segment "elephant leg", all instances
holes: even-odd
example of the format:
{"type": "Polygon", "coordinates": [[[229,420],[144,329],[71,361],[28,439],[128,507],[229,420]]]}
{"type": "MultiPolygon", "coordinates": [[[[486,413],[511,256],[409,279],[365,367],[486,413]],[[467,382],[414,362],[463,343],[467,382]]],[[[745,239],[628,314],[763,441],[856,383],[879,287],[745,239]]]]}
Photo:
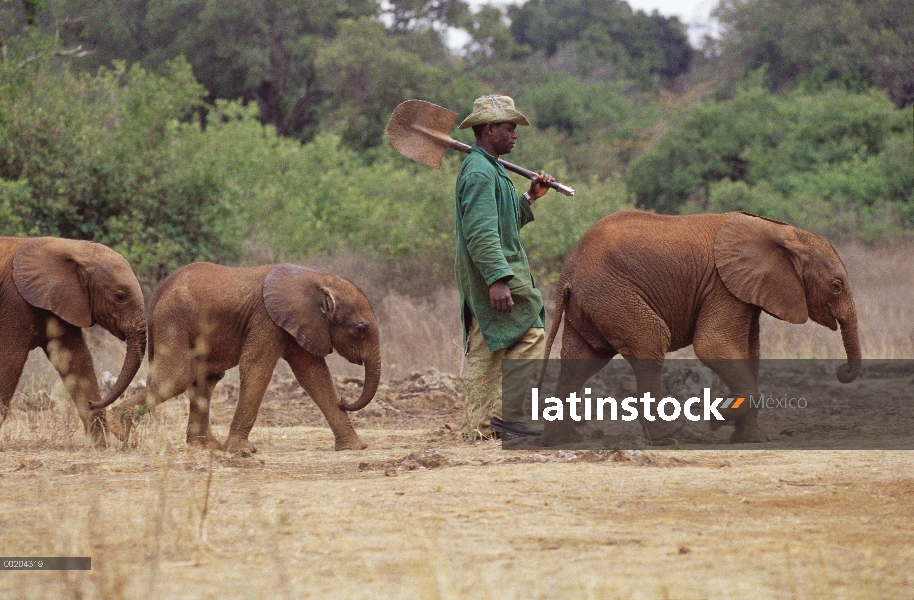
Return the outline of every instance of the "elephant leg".
{"type": "Polygon", "coordinates": [[[214,373],[204,373],[199,374],[197,379],[188,391],[189,401],[189,413],[186,436],[187,444],[198,445],[208,449],[221,449],[221,445],[216,439],[212,432],[209,415],[211,396],[216,385],[224,376],[224,372],[214,373]]]}
{"type": "MultiPolygon", "coordinates": [[[[761,307],[754,307],[752,318],[750,325],[749,338],[749,358],[758,361],[760,358],[760,321],[761,307]]],[[[755,369],[756,378],[757,380],[758,369],[758,365],[756,364],[755,369]]]]}
{"type": "MultiPolygon", "coordinates": [[[[722,379],[735,397],[749,397],[757,394],[760,350],[759,320],[761,308],[744,305],[743,311],[735,315],[728,313],[725,318],[714,315],[699,318],[695,333],[694,348],[696,356],[722,379]]],[[[769,441],[769,436],[757,424],[757,409],[751,407],[747,401],[740,408],[723,410],[721,414],[725,419],[734,421],[735,429],[729,440],[733,443],[756,443],[769,441]]],[[[712,428],[720,427],[719,422],[712,421],[712,428]]]]}
{"type": "Polygon", "coordinates": [[[340,401],[337,389],[325,360],[321,358],[298,349],[295,349],[285,357],[300,384],[317,405],[325,417],[335,437],[335,450],[361,450],[367,448],[367,444],[362,441],[352,426],[348,413],[340,407],[340,401]]]}
{"type": "MultiPolygon", "coordinates": [[[[747,399],[751,396],[757,395],[757,384],[758,360],[703,360],[702,362],[714,371],[724,382],[735,397],[743,397],[747,399]]],[[[757,409],[751,407],[748,401],[744,401],[743,405],[736,409],[728,409],[719,411],[726,420],[734,422],[735,429],[730,438],[731,443],[757,443],[769,441],[769,437],[760,427],[757,422],[757,409]]]]}
{"type": "Polygon", "coordinates": [[[28,351],[14,351],[0,350],[0,425],[1,427],[10,409],[11,401],[14,394],[28,356],[28,351]]]}
{"type": "MultiPolygon", "coordinates": [[[[592,347],[574,327],[566,322],[562,340],[561,365],[555,397],[565,399],[573,392],[580,392],[583,385],[604,367],[615,354],[615,350],[598,350],[592,347]]],[[[544,446],[551,446],[582,441],[583,437],[570,418],[559,421],[546,421],[540,440],[544,446]]]]}
{"type": "MultiPolygon", "coordinates": [[[[744,415],[735,419],[735,430],[731,437],[731,443],[752,443],[770,441],[770,436],[760,428],[757,422],[757,409],[750,406],[744,415]]],[[[757,393],[760,367],[760,318],[761,308],[755,306],[749,333],[749,353],[750,359],[749,364],[751,380],[750,394],[757,393]]],[[[740,395],[749,398],[744,393],[740,395]]]]}
{"type": "MultiPolygon", "coordinates": [[[[661,375],[663,364],[663,359],[628,359],[636,375],[638,397],[643,398],[647,392],[651,394],[655,402],[660,400],[661,384],[661,375]]],[[[651,415],[640,414],[639,419],[644,435],[651,443],[672,436],[684,427],[684,422],[680,420],[672,421],[666,421],[661,418],[655,409],[651,415]]]]}
{"type": "Polygon", "coordinates": [[[180,353],[166,352],[159,352],[150,365],[146,388],[131,396],[111,409],[112,415],[108,422],[111,429],[119,439],[126,444],[134,424],[158,405],[186,391],[193,381],[191,364],[180,353]]]}
{"type": "Polygon", "coordinates": [[[106,434],[108,430],[105,417],[105,409],[91,410],[90,402],[100,402],[101,399],[96,380],[93,359],[85,343],[82,329],[65,324],[54,318],[48,320],[47,330],[52,334],[51,338],[42,348],[61,378],[71,398],[84,425],[87,439],[97,447],[107,447],[106,434]]]}
{"type": "Polygon", "coordinates": [[[239,365],[240,382],[239,399],[230,428],[229,435],[223,447],[224,451],[233,453],[242,450],[256,452],[256,447],[247,439],[255,423],[263,397],[269,384],[274,369],[280,354],[268,348],[256,349],[247,348],[243,350],[239,365]]]}
{"type": "MultiPolygon", "coordinates": [[[[595,327],[605,339],[625,357],[635,372],[639,399],[649,392],[658,401],[661,390],[661,375],[663,360],[671,345],[672,336],[669,326],[633,289],[622,294],[612,310],[602,310],[594,314],[591,318],[595,327]]],[[[655,413],[653,422],[640,414],[639,419],[645,437],[652,442],[670,437],[683,428],[684,422],[680,420],[670,422],[663,420],[655,413]]]]}

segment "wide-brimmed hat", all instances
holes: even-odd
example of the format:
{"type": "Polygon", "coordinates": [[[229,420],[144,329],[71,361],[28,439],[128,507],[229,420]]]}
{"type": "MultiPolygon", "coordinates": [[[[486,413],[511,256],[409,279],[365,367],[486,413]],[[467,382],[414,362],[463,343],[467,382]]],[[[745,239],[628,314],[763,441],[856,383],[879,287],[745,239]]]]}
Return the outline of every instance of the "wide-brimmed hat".
{"type": "Polygon", "coordinates": [[[459,125],[458,129],[464,129],[478,125],[482,125],[490,123],[509,122],[524,126],[530,126],[529,120],[515,108],[514,100],[510,96],[496,95],[489,95],[478,98],[474,101],[472,113],[459,125]]]}

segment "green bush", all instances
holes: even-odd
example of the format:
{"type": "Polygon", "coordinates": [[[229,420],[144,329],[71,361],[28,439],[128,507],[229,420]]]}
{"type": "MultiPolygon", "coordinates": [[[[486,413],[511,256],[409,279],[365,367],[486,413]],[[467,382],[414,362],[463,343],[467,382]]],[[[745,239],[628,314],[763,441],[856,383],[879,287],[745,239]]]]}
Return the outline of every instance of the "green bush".
{"type": "Polygon", "coordinates": [[[391,262],[412,255],[434,258],[442,254],[452,236],[450,220],[445,215],[451,208],[457,164],[454,156],[444,162],[441,172],[418,167],[387,147],[377,149],[370,158],[349,148],[338,134],[324,133],[305,145],[278,135],[273,127],[259,123],[256,108],[220,100],[196,149],[198,168],[214,174],[223,205],[231,208],[245,226],[237,235],[249,244],[271,248],[276,258],[327,254],[354,251],[382,262],[391,262]]]}
{"type": "Polygon", "coordinates": [[[542,129],[553,128],[578,140],[586,140],[601,134],[617,138],[625,137],[629,123],[639,117],[635,102],[625,94],[627,86],[623,83],[600,81],[586,84],[576,77],[558,78],[529,85],[518,101],[532,108],[535,127],[542,129]]]}
{"type": "MultiPolygon", "coordinates": [[[[233,103],[219,103],[216,108],[222,118],[212,119],[198,153],[202,161],[213,160],[212,169],[220,174],[219,188],[228,195],[227,204],[239,207],[249,228],[245,236],[250,244],[271,249],[275,260],[353,252],[391,268],[421,261],[424,273],[450,278],[454,259],[454,188],[463,154],[447,152],[440,170],[431,170],[407,160],[385,144],[368,157],[349,148],[340,136],[324,133],[304,145],[276,135],[274,128],[261,125],[256,119],[256,110],[233,103]],[[233,169],[217,168],[222,163],[235,165],[233,169]]],[[[594,221],[625,205],[625,188],[618,179],[601,182],[595,178],[578,185],[577,195],[571,199],[552,192],[536,205],[537,220],[521,233],[538,277],[555,279],[568,253],[594,221]]],[[[535,163],[560,176],[567,174],[562,163],[546,160],[535,163]]],[[[516,188],[523,192],[530,182],[515,175],[516,188]]],[[[534,135],[523,141],[537,155],[534,135]]]]}
{"type": "Polygon", "coordinates": [[[744,210],[783,220],[843,239],[855,237],[868,241],[895,237],[912,228],[910,203],[914,202],[914,158],[910,142],[914,134],[908,112],[895,109],[883,93],[873,90],[857,94],[838,87],[813,94],[797,91],[781,99],[750,80],[731,101],[712,101],[686,109],[667,134],[633,162],[625,180],[638,206],[668,213],[708,211],[744,210]]]}
{"type": "Polygon", "coordinates": [[[169,63],[161,75],[154,75],[137,66],[116,65],[114,69],[102,69],[95,75],[75,74],[51,56],[48,41],[35,37],[9,49],[32,58],[0,62],[0,210],[1,233],[16,235],[48,235],[99,241],[125,254],[142,280],[152,283],[180,265],[196,260],[237,260],[243,244],[234,209],[219,187],[220,174],[199,157],[203,133],[193,117],[205,94],[182,59],[169,63]]]}
{"type": "MultiPolygon", "coordinates": [[[[439,171],[426,169],[402,157],[386,144],[364,153],[352,149],[338,133],[322,133],[306,145],[279,135],[274,127],[260,123],[256,106],[219,100],[200,123],[199,108],[203,92],[184,61],[172,62],[166,75],[154,75],[137,66],[79,75],[36,59],[23,71],[7,65],[1,80],[5,90],[0,136],[3,169],[0,187],[0,224],[5,234],[52,235],[100,241],[124,253],[142,279],[150,285],[184,263],[200,260],[238,262],[246,246],[266,247],[275,259],[354,252],[383,265],[422,263],[424,272],[450,277],[454,251],[454,185],[463,155],[448,153],[439,171]]],[[[625,200],[619,181],[601,182],[593,178],[580,188],[578,197],[569,200],[554,193],[536,207],[541,218],[524,234],[534,263],[542,276],[553,276],[579,237],[591,224],[625,200]]],[[[517,161],[543,168],[564,179],[570,173],[550,135],[528,135],[517,161]]],[[[517,177],[518,188],[524,190],[529,182],[517,177]]]]}

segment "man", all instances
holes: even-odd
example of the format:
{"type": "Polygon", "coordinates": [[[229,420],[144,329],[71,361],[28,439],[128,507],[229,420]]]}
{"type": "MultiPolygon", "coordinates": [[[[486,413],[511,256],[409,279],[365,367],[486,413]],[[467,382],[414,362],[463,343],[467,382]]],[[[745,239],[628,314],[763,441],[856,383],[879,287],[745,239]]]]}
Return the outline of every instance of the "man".
{"type": "Polygon", "coordinates": [[[465,438],[500,437],[503,431],[519,435],[539,435],[522,424],[523,414],[501,415],[501,364],[503,359],[541,359],[544,349],[545,314],[542,297],[532,278],[526,254],[519,241],[519,229],[534,219],[531,204],[546,193],[555,179],[541,170],[523,195],[518,194],[506,171],[497,161],[499,156],[510,153],[515,144],[517,125],[529,126],[527,118],[516,110],[512,97],[495,95],[479,98],[474,102],[473,111],[460,125],[460,129],[473,128],[477,143],[464,161],[456,185],[456,276],[460,297],[466,356],[463,385],[466,408],[463,430],[465,438]]]}

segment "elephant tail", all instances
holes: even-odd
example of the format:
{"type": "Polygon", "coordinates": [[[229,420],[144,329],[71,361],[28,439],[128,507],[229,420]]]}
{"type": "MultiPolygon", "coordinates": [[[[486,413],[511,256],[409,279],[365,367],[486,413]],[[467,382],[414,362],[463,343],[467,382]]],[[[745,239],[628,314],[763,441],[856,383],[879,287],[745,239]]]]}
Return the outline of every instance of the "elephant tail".
{"type": "Polygon", "coordinates": [[[567,284],[564,271],[559,279],[556,290],[556,296],[555,309],[552,323],[546,340],[546,344],[543,357],[544,361],[538,384],[541,388],[546,372],[546,364],[550,356],[552,346],[556,336],[563,317],[564,310],[570,289],[567,284]]]}

